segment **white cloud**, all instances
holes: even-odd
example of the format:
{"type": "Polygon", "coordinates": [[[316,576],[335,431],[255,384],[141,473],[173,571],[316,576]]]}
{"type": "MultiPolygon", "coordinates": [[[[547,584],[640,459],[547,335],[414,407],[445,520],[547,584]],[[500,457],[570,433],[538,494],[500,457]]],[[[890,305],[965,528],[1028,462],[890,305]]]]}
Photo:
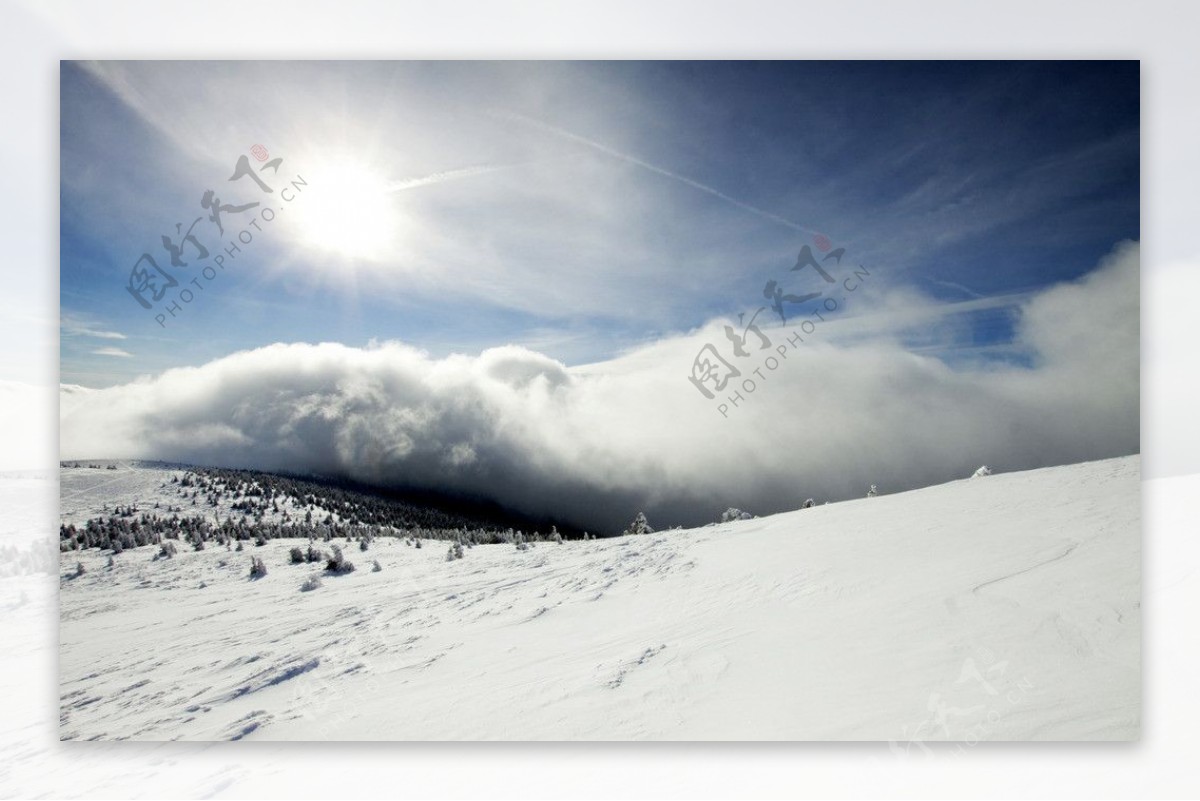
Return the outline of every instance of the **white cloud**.
{"type": "Polygon", "coordinates": [[[132,354],[122,349],[114,347],[104,347],[90,352],[94,355],[113,357],[130,358],[132,354]]]}
{"type": "MultiPolygon", "coordinates": [[[[707,341],[726,346],[720,319],[686,336],[665,339],[605,363],[573,368],[515,345],[437,360],[396,342],[360,349],[334,344],[275,344],[111,389],[61,393],[63,458],[140,457],[340,475],[380,484],[436,488],[488,497],[529,513],[553,515],[584,526],[614,528],[644,507],[659,524],[705,522],[730,505],[762,514],[798,506],[804,498],[831,499],[862,496],[871,482],[887,493],[969,475],[981,463],[1006,471],[1138,452],[1138,246],[1126,243],[1083,280],[1044,291],[1023,304],[1015,344],[1035,354],[1033,366],[951,368],[933,358],[906,351],[892,335],[859,325],[851,344],[834,344],[818,332],[793,349],[725,419],[687,380],[693,357],[707,341]]],[[[769,329],[774,348],[787,343],[781,329],[769,329]]],[[[929,302],[909,293],[899,299],[915,305],[929,302]]],[[[881,307],[894,309],[899,300],[886,297],[881,307]]]]}
{"type": "Polygon", "coordinates": [[[69,314],[63,314],[60,320],[60,329],[63,334],[103,339],[122,340],[128,338],[124,334],[99,327],[94,323],[85,319],[69,314]]]}

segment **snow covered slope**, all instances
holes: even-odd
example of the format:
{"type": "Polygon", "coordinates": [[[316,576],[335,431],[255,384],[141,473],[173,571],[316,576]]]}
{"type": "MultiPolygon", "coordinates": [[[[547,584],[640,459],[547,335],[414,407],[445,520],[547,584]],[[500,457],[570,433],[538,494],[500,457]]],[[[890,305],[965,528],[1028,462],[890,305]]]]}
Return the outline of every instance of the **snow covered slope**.
{"type": "Polygon", "coordinates": [[[346,547],[358,570],[301,593],[314,565],[287,565],[288,540],[232,554],[219,547],[152,562],[156,547],[128,550],[107,567],[108,553],[66,554],[62,566],[60,642],[61,736],[67,739],[892,739],[896,750],[928,749],[927,740],[1136,739],[1140,728],[1140,459],[1134,457],[987,477],[717,526],[598,541],[476,547],[448,563],[443,542],[416,549],[399,540],[377,539],[366,553],[346,547]],[[262,556],[269,574],[250,580],[250,556],[262,556]],[[88,572],[70,579],[78,560],[88,572]]]}

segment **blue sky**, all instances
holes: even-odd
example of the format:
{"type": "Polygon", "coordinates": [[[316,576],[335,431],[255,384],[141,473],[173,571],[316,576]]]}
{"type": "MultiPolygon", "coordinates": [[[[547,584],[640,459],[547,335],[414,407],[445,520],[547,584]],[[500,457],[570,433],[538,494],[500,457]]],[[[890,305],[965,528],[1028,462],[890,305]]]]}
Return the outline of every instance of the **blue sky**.
{"type": "Polygon", "coordinates": [[[954,363],[963,357],[1021,361],[1008,347],[1014,303],[1040,288],[1084,275],[1120,241],[1139,238],[1139,67],[1137,62],[451,62],[413,63],[63,62],[61,78],[61,381],[99,388],[275,342],[403,341],[436,357],[519,343],[570,365],[604,360],[636,346],[759,307],[765,280],[786,277],[800,247],[821,232],[875,272],[878,288],[915,291],[942,304],[971,302],[953,324],[896,330],[912,347],[954,363]],[[172,270],[159,238],[204,216],[194,230],[213,255],[266,205],[281,210],[214,280],[202,280],[199,260],[172,270]],[[185,286],[194,277],[205,287],[164,327],[126,291],[131,267],[147,251],[185,286]],[[226,235],[218,237],[199,201],[210,188],[226,203],[262,202],[254,211],[225,214],[226,235]],[[276,192],[265,195],[248,178],[227,181],[241,155],[276,192]],[[282,162],[266,171],[250,150],[257,143],[282,162]],[[280,190],[299,176],[307,183],[284,204],[280,190]]]}

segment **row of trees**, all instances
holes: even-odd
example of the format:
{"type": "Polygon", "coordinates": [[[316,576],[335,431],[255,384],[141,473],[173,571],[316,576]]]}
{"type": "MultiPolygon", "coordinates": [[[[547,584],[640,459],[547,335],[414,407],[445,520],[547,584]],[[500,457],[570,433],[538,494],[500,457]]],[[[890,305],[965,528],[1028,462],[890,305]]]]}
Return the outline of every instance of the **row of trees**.
{"type": "Polygon", "coordinates": [[[361,551],[367,551],[371,542],[378,537],[402,537],[419,547],[422,540],[450,541],[467,546],[495,544],[522,544],[530,542],[562,542],[562,536],[553,525],[548,532],[525,532],[511,528],[500,530],[477,528],[402,528],[360,524],[256,521],[245,517],[236,520],[231,517],[220,523],[201,516],[161,515],[145,512],[136,516],[114,515],[90,519],[81,528],[69,523],[60,525],[60,552],[67,552],[94,548],[119,553],[128,549],[149,545],[160,545],[168,541],[180,541],[199,551],[214,545],[242,550],[246,542],[261,546],[275,539],[299,539],[311,542],[328,542],[344,538],[347,544],[357,543],[361,551]]]}
{"type": "Polygon", "coordinates": [[[232,509],[252,518],[263,519],[268,515],[289,521],[303,510],[303,521],[395,528],[404,530],[429,529],[441,530],[456,529],[498,530],[503,526],[493,520],[432,505],[422,505],[335,481],[322,481],[275,474],[219,468],[196,468],[173,480],[183,497],[194,499],[201,495],[208,506],[217,507],[224,501],[230,501],[232,509]]]}

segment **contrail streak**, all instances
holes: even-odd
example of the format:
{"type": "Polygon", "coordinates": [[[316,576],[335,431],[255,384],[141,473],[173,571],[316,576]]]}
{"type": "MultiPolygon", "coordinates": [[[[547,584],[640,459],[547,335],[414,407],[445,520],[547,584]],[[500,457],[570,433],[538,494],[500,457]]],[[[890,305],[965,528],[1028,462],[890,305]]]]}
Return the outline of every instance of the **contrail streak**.
{"type": "Polygon", "coordinates": [[[386,191],[390,193],[442,183],[451,180],[470,177],[526,166],[525,164],[513,164],[511,165],[485,165],[444,171],[416,178],[394,181],[388,184],[386,191]]]}
{"type": "Polygon", "coordinates": [[[620,152],[602,144],[570,132],[514,112],[498,111],[491,113],[495,116],[519,122],[583,145],[621,160],[674,180],[715,197],[760,217],[785,226],[793,230],[812,235],[820,233],[730,196],[718,190],[630,155],[620,152]]]}

